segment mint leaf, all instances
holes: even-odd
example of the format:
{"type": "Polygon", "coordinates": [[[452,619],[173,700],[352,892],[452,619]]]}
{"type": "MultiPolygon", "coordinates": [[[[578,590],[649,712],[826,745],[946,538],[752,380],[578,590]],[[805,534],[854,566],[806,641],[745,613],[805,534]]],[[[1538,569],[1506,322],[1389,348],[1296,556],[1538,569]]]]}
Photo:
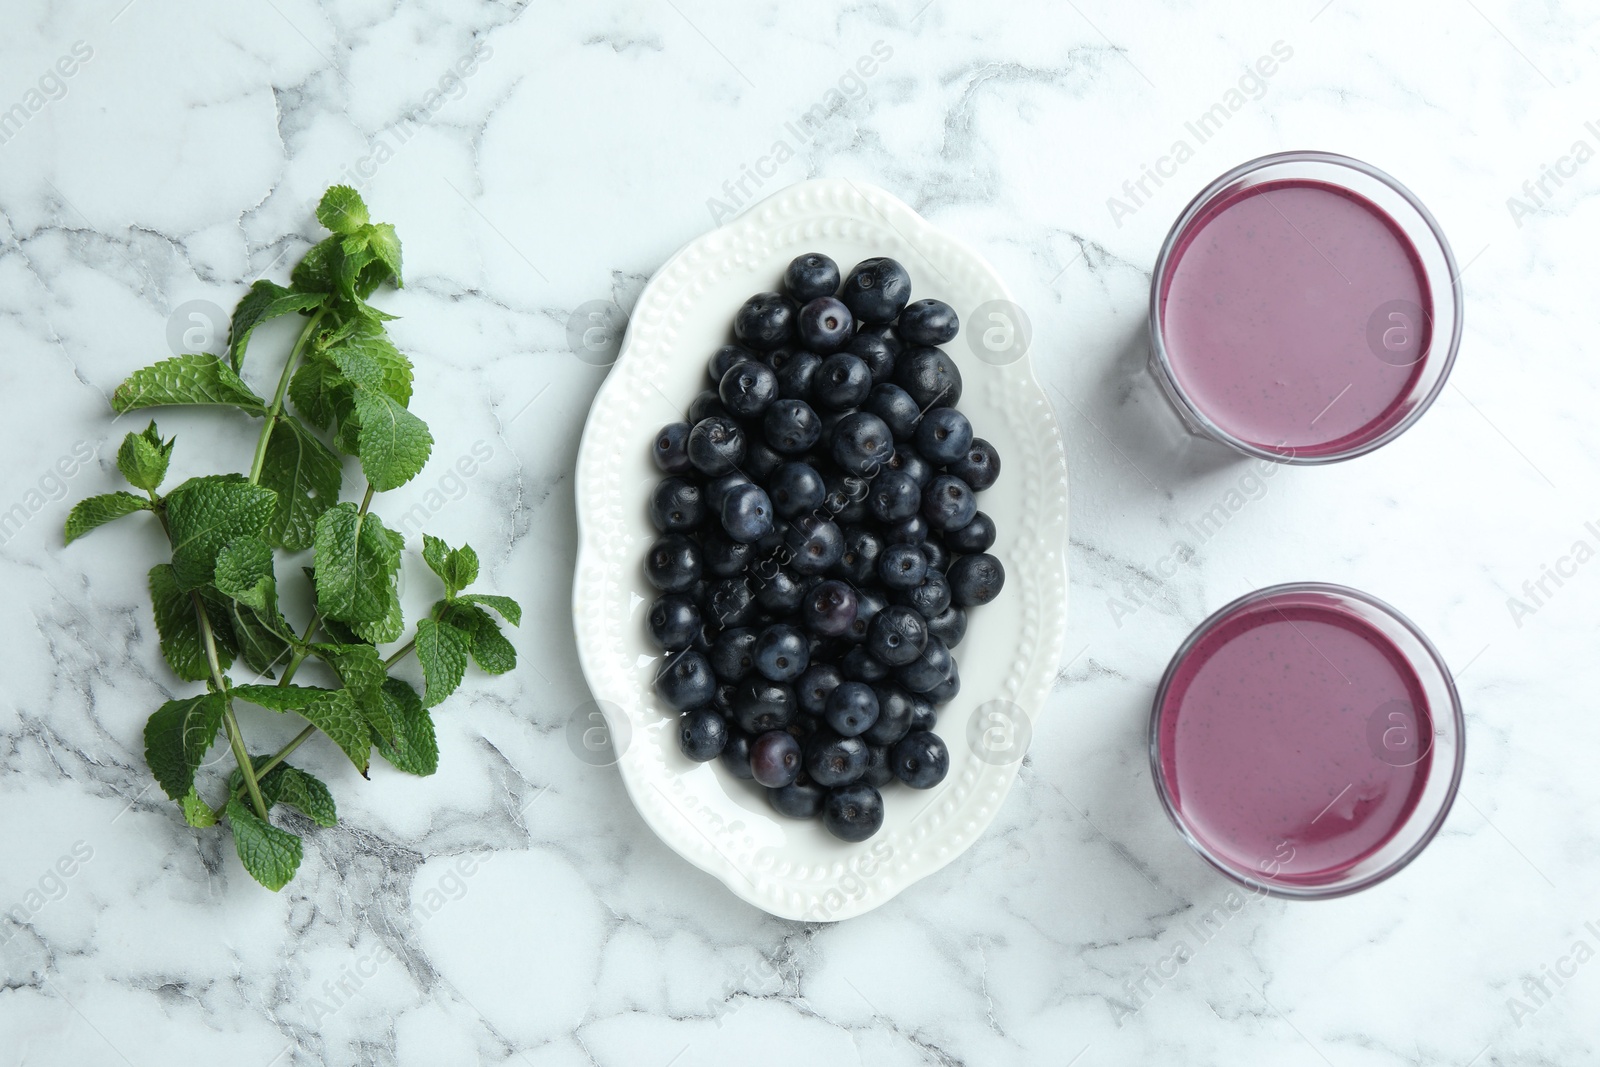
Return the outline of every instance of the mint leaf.
{"type": "Polygon", "coordinates": [[[260,537],[246,536],[230,542],[216,557],[213,584],[220,594],[245,604],[270,617],[277,616],[277,595],[272,550],[260,537]]]}
{"type": "Polygon", "coordinates": [[[293,374],[288,392],[289,399],[302,417],[319,429],[325,430],[333,423],[338,410],[336,398],[340,389],[347,393],[351,386],[334,365],[319,359],[305,361],[293,374]]]}
{"type": "Polygon", "coordinates": [[[277,892],[294,877],[303,857],[303,844],[299,837],[265,822],[240,801],[230,799],[225,810],[234,834],[237,853],[247,872],[262,885],[277,892]]]}
{"type": "Polygon", "coordinates": [[[231,692],[234,697],[273,711],[298,711],[314,701],[338,691],[324,688],[293,685],[263,685],[252,684],[232,687],[231,692]]]}
{"type": "Polygon", "coordinates": [[[520,626],[522,611],[517,601],[506,596],[483,594],[467,594],[456,599],[458,603],[479,604],[493,609],[514,626],[520,626]]]}
{"type": "MultiPolygon", "coordinates": [[[[340,689],[325,694],[298,710],[299,714],[329,737],[344,752],[361,774],[367,775],[372,741],[372,718],[363,711],[364,706],[380,702],[381,696],[371,693],[359,698],[349,689],[340,689]]],[[[382,725],[392,733],[394,729],[385,718],[382,725]]]]}
{"type": "Polygon", "coordinates": [[[255,327],[262,322],[294,312],[306,312],[322,306],[326,301],[325,294],[296,292],[264,279],[255,282],[247,294],[236,307],[231,320],[229,358],[233,369],[237,371],[242,364],[246,348],[255,327]]]}
{"type": "Polygon", "coordinates": [[[481,608],[456,602],[446,610],[445,618],[471,637],[470,651],[472,659],[482,669],[491,674],[503,674],[516,666],[516,650],[502,633],[496,620],[481,608]]]}
{"type": "Polygon", "coordinates": [[[286,804],[298,810],[320,826],[327,828],[337,825],[337,814],[334,800],[327,785],[309,773],[287,764],[281,764],[269,773],[263,786],[272,788],[276,803],[286,804]]]}
{"type": "Polygon", "coordinates": [[[180,355],[137,371],[118,387],[112,397],[112,407],[118,414],[138,408],[168,405],[231,405],[259,415],[265,411],[265,402],[251,391],[226,362],[216,355],[200,353],[180,355]]]}
{"type": "Polygon", "coordinates": [[[480,561],[474,549],[465,544],[451,552],[447,566],[447,582],[457,590],[464,588],[474,583],[479,575],[480,561]]]}
{"type": "MultiPolygon", "coordinates": [[[[209,679],[209,670],[192,596],[180,587],[170,564],[157,564],[148,573],[148,582],[161,651],[172,670],[183,681],[199,681],[209,679]]],[[[225,670],[232,664],[232,651],[219,640],[219,665],[225,670]]]]}
{"type": "Polygon", "coordinates": [[[174,489],[167,497],[167,514],[174,572],[181,588],[189,590],[211,582],[218,554],[226,544],[242,536],[263,534],[274,513],[277,495],[270,489],[250,484],[237,474],[192,478],[174,489]]]}
{"type": "Polygon", "coordinates": [[[359,644],[364,643],[364,639],[352,629],[350,625],[329,618],[323,617],[319,626],[335,644],[359,644]]]}
{"type": "Polygon", "coordinates": [[[231,663],[238,650],[238,643],[232,622],[232,602],[222,597],[209,585],[194,591],[199,597],[211,626],[219,657],[219,665],[226,669],[226,665],[231,663]]]}
{"type": "Polygon", "coordinates": [[[356,234],[371,220],[368,210],[357,190],[345,185],[336,185],[326,191],[316,211],[317,218],[322,225],[334,233],[343,235],[356,234]]]}
{"type": "Polygon", "coordinates": [[[434,725],[430,714],[423,708],[421,700],[410,685],[399,679],[390,678],[384,683],[382,695],[391,715],[400,725],[391,743],[379,737],[376,742],[379,753],[397,769],[419,776],[435,774],[438,763],[438,748],[434,725]]]}
{"type": "Polygon", "coordinates": [[[470,635],[449,623],[425,618],[418,621],[416,633],[416,652],[424,674],[425,684],[424,707],[436,706],[458,687],[464,675],[471,642],[470,635]]]}
{"type": "Polygon", "coordinates": [[[360,234],[345,236],[341,244],[342,258],[339,262],[336,276],[339,289],[344,298],[353,303],[360,303],[375,290],[382,280],[381,274],[387,274],[386,270],[375,271],[370,270],[376,262],[376,258],[368,247],[365,237],[360,234]]]}
{"type": "MultiPolygon", "coordinates": [[[[257,771],[257,784],[265,805],[269,811],[278,801],[276,782],[261,774],[262,767],[269,761],[270,757],[263,755],[251,756],[252,767],[257,771]]],[[[228,794],[237,794],[243,785],[243,775],[236,765],[228,777],[228,794]]]]}
{"type": "Polygon", "coordinates": [[[181,801],[193,788],[195,772],[214,741],[222,723],[226,704],[222,693],[210,693],[200,696],[165,702],[148,720],[144,731],[146,760],[157,781],[172,800],[181,801]]]}
{"type": "Polygon", "coordinates": [[[291,272],[291,285],[296,291],[305,292],[331,293],[335,287],[336,274],[343,256],[340,246],[343,238],[336,234],[313,246],[291,272]]]}
{"type": "Polygon", "coordinates": [[[459,591],[476,580],[480,566],[478,556],[469,545],[464,545],[459,549],[453,549],[440,539],[424,533],[423,559],[445,585],[448,599],[454,599],[459,591]]]}
{"type": "Polygon", "coordinates": [[[373,350],[360,339],[348,335],[319,353],[319,359],[325,359],[346,380],[356,386],[374,391],[382,391],[384,382],[383,369],[379,364],[373,350]]]}
{"type": "Polygon", "coordinates": [[[403,538],[386,528],[374,514],[361,515],[354,503],[345,502],[326,510],[317,521],[314,543],[317,608],[328,618],[346,622],[376,622],[388,616],[396,593],[403,538]]]}
{"type": "Polygon", "coordinates": [[[361,387],[387,395],[403,406],[410,402],[414,374],[411,361],[395,347],[380,324],[362,321],[353,323],[349,333],[335,343],[331,343],[322,354],[336,366],[345,378],[361,387]]]}
{"type": "Polygon", "coordinates": [[[356,709],[379,738],[393,739],[400,725],[390,714],[381,697],[382,686],[387,679],[387,673],[377,652],[372,646],[363,644],[345,645],[316,644],[312,650],[335,670],[352,696],[356,709]]]}
{"type": "Polygon", "coordinates": [[[367,261],[362,268],[355,288],[362,299],[355,305],[363,320],[375,323],[395,318],[378,310],[366,302],[367,298],[383,284],[392,279],[392,273],[388,265],[378,258],[376,252],[368,246],[367,252],[367,261]]]}
{"type": "Polygon", "coordinates": [[[136,488],[151,491],[157,490],[165,477],[174,444],[173,440],[162,441],[153,420],[143,433],[128,433],[118,451],[117,464],[125,479],[136,488]]]}
{"type": "Polygon", "coordinates": [[[216,812],[199,797],[195,789],[192,787],[179,803],[186,822],[192,827],[203,828],[215,825],[218,817],[216,812]]]}
{"type": "Polygon", "coordinates": [[[277,493],[276,506],[267,530],[268,539],[274,544],[293,552],[312,546],[317,520],[326,509],[336,503],[342,486],[342,466],[338,457],[291,415],[282,414],[271,431],[259,482],[277,493]]]}
{"type": "Polygon", "coordinates": [[[371,246],[372,226],[364,226],[358,232],[343,236],[339,246],[340,256],[328,259],[339,292],[363,320],[376,321],[391,318],[366,304],[366,300],[375,290],[394,275],[392,269],[371,246]]]}
{"type": "Polygon", "coordinates": [[[515,668],[517,661],[515,648],[500,630],[498,624],[486,617],[474,632],[471,653],[473,661],[485,672],[496,675],[506,673],[515,668]]]}
{"type": "Polygon", "coordinates": [[[73,507],[66,521],[64,529],[65,543],[70,543],[90,531],[112,520],[139,511],[152,509],[151,501],[121,491],[86,498],[73,507]]]}
{"type": "Polygon", "coordinates": [[[376,692],[356,697],[356,709],[364,717],[369,729],[369,739],[374,743],[381,742],[391,742],[397,736],[401,726],[382,697],[381,687],[376,692]]]}
{"type": "Polygon", "coordinates": [[[236,644],[246,663],[263,676],[272,677],[271,671],[287,651],[293,631],[279,611],[272,553],[265,541],[256,537],[244,537],[229,543],[218,556],[214,576],[214,586],[219,593],[232,601],[227,608],[236,644]]]}
{"type": "Polygon", "coordinates": [[[233,642],[246,665],[263,677],[274,678],[273,669],[284,657],[290,646],[287,625],[279,615],[271,623],[252,608],[233,601],[227,608],[227,618],[233,630],[233,642]]]}
{"type": "MultiPolygon", "coordinates": [[[[381,326],[384,322],[396,320],[398,316],[387,313],[362,300],[354,304],[351,309],[359,320],[364,323],[375,326],[381,326]]],[[[369,272],[380,268],[375,264],[368,267],[369,272]]]]}
{"type": "Polygon", "coordinates": [[[398,288],[403,287],[401,243],[392,224],[378,223],[367,226],[364,231],[370,250],[378,262],[382,263],[398,288]]]}
{"type": "Polygon", "coordinates": [[[447,572],[450,554],[452,550],[445,541],[424,532],[423,537],[423,559],[432,571],[444,581],[447,572]]]}
{"type": "Polygon", "coordinates": [[[391,599],[389,609],[382,619],[371,622],[359,622],[350,624],[352,631],[363,641],[373,644],[387,643],[398,640],[404,632],[404,623],[401,603],[397,593],[391,599]]]}
{"type": "Polygon", "coordinates": [[[377,491],[388,491],[404,485],[419,473],[431,453],[433,438],[423,421],[388,395],[359,388],[355,396],[356,410],[360,423],[357,450],[366,479],[377,491]]]}
{"type": "MultiPolygon", "coordinates": [[[[285,804],[296,809],[324,828],[337,825],[337,814],[333,798],[327,786],[313,775],[286,763],[280,763],[258,778],[258,787],[264,802],[269,810],[279,804],[285,804]]],[[[229,794],[236,794],[243,782],[242,773],[236,768],[229,777],[229,794]]],[[[252,763],[258,772],[271,758],[263,755],[252,757],[252,763]]]]}
{"type": "Polygon", "coordinates": [[[349,645],[318,643],[311,646],[313,652],[333,669],[345,686],[355,694],[364,695],[378,692],[387,675],[376,649],[369,645],[359,644],[349,645]]]}
{"type": "Polygon", "coordinates": [[[353,386],[334,395],[334,401],[338,425],[334,437],[334,447],[347,455],[357,455],[359,451],[359,438],[361,426],[355,399],[358,390],[353,386]]]}
{"type": "MultiPolygon", "coordinates": [[[[367,718],[360,711],[352,688],[332,690],[311,687],[250,685],[234,688],[235,697],[277,711],[294,711],[318,728],[339,746],[363,775],[367,773],[371,740],[367,718]]],[[[366,676],[364,683],[374,702],[380,699],[381,682],[370,684],[374,679],[366,676]]],[[[356,668],[352,666],[352,677],[362,678],[356,668]]]]}

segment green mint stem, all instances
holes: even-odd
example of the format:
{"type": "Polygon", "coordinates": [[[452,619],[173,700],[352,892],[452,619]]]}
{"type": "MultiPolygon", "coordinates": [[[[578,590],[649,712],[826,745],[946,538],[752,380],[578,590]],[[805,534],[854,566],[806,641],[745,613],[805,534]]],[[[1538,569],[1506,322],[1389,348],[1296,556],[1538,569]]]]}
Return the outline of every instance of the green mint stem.
{"type": "MultiPolygon", "coordinates": [[[[278,752],[262,765],[258,772],[258,776],[264,776],[282,762],[317,731],[316,726],[308,725],[278,752]]],[[[242,798],[243,785],[235,794],[235,798],[242,798]]]]}
{"type": "Polygon", "coordinates": [[[224,720],[232,750],[256,812],[263,821],[267,821],[267,810],[233,710],[231,694],[221,668],[210,620],[198,593],[191,593],[200,626],[213,687],[225,697],[224,720]]]}
{"type": "Polygon", "coordinates": [[[383,666],[386,671],[390,669],[414,650],[416,646],[416,639],[414,637],[384,661],[383,666]]]}
{"type": "Polygon", "coordinates": [[[306,345],[326,311],[324,307],[313,314],[297,340],[285,365],[273,399],[265,415],[265,422],[258,440],[249,477],[250,484],[258,484],[263,469],[267,448],[273,430],[281,413],[286,391],[306,345]]]}
{"type": "Polygon", "coordinates": [[[365,519],[369,512],[371,502],[375,493],[374,486],[368,481],[356,518],[355,535],[359,540],[360,531],[365,519]]]}
{"type": "MultiPolygon", "coordinates": [[[[302,646],[293,652],[290,660],[278,682],[278,686],[287,686],[299,667],[311,653],[307,644],[321,621],[321,613],[315,609],[301,637],[302,646]]],[[[316,732],[316,726],[308,725],[283,748],[255,771],[258,780],[282,763],[289,755],[316,732]]],[[[237,799],[243,799],[245,788],[243,784],[233,795],[237,799]]]]}
{"type": "Polygon", "coordinates": [[[291,680],[300,666],[310,653],[306,650],[297,649],[292,653],[283,673],[278,682],[279,687],[285,687],[289,685],[291,680]]]}
{"type": "Polygon", "coordinates": [[[264,821],[268,819],[266,806],[260,792],[258,780],[247,752],[230,700],[225,710],[224,722],[235,759],[243,774],[245,787],[258,816],[264,821]]]}
{"type": "MultiPolygon", "coordinates": [[[[309,725],[257,770],[253,778],[247,774],[245,784],[233,794],[235,798],[242,798],[244,789],[255,789],[255,780],[263,776],[281,763],[316,732],[317,727],[309,725]]],[[[278,686],[287,686],[300,666],[309,655],[308,643],[321,620],[321,612],[315,610],[301,638],[302,647],[295,651],[278,682],[278,686]]],[[[414,638],[384,663],[386,669],[415,649],[414,638]]],[[[375,492],[374,487],[368,483],[358,514],[365,515],[368,511],[375,492]]],[[[278,395],[274,402],[274,409],[281,403],[282,383],[278,395]]],[[[291,364],[295,361],[292,355],[291,364]]]]}
{"type": "MultiPolygon", "coordinates": [[[[282,762],[317,731],[316,726],[308,725],[288,743],[261,766],[256,772],[256,778],[263,777],[282,762]]],[[[383,665],[386,671],[415,650],[416,642],[414,637],[384,661],[383,665]]],[[[241,786],[234,794],[235,799],[243,799],[245,786],[241,786]]],[[[287,684],[285,680],[280,680],[280,685],[287,684]]],[[[307,636],[312,628],[308,627],[307,636]]],[[[286,670],[286,677],[290,672],[286,670]]]]}
{"type": "Polygon", "coordinates": [[[320,611],[315,609],[300,639],[300,646],[291,654],[291,658],[278,682],[279,687],[288,685],[300,666],[310,653],[309,642],[322,618],[320,611]]]}
{"type": "MultiPolygon", "coordinates": [[[[266,777],[267,772],[291,756],[289,754],[306,742],[312,734],[317,733],[315,726],[308,726],[294,735],[294,739],[280,749],[256,771],[256,777],[266,777]]],[[[384,670],[388,670],[407,656],[416,651],[416,638],[412,638],[395,651],[395,654],[384,661],[384,670]]],[[[243,798],[246,788],[241,785],[234,793],[234,798],[243,798]]],[[[285,670],[283,680],[278,681],[278,685],[286,685],[291,670],[285,670]]],[[[306,637],[310,637],[310,633],[317,623],[316,617],[306,629],[306,637]]],[[[300,661],[294,661],[291,667],[298,667],[300,661]]]]}

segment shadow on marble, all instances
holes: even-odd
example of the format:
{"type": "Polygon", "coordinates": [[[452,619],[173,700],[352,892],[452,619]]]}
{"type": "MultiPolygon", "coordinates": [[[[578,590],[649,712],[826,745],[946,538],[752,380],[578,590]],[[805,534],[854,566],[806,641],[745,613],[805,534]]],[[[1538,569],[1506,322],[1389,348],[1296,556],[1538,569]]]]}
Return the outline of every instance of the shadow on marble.
{"type": "Polygon", "coordinates": [[[1166,491],[1179,492],[1188,484],[1219,472],[1244,468],[1252,459],[1222,444],[1190,434],[1148,367],[1150,347],[1148,334],[1142,323],[1122,340],[1103,386],[1109,394],[1106,406],[1117,414],[1106,430],[1136,466],[1166,491]]]}

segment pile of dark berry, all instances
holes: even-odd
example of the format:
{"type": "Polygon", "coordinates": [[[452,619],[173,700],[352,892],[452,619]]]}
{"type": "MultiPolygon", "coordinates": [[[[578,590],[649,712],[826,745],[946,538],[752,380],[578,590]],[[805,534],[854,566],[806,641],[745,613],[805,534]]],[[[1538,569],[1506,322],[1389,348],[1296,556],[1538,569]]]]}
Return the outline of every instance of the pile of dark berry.
{"type": "Polygon", "coordinates": [[[681,713],[680,746],[693,761],[720,759],[735,776],[761,784],[779,813],[800,819],[820,815],[829,831],[848,842],[870,838],[884,821],[880,788],[896,778],[916,789],[931,788],[949,772],[948,747],[933,731],[937,706],[953,698],[961,685],[951,651],[967,630],[966,609],[992,601],[1004,584],[1003,568],[992,554],[995,524],[977,508],[976,493],[996,482],[1000,459],[956,408],[963,386],[955,363],[939,348],[958,334],[957,314],[937,299],[910,302],[910,275],[888,257],[865,260],[843,280],[833,259],[809,252],[788,265],[783,292],[760,293],[744,303],[733,321],[735,339],[709,358],[710,388],[692,401],[688,420],[663,427],[652,446],[655,463],[667,475],[653,491],[649,514],[660,533],[645,559],[647,578],[661,594],[647,613],[651,636],[668,655],[654,682],[660,699],[681,713]]]}

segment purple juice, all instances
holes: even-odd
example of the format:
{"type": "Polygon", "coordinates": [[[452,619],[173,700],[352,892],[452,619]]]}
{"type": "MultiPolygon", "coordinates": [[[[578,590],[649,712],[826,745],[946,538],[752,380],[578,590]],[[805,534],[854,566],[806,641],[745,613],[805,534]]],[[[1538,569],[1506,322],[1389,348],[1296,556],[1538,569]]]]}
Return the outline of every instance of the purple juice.
{"type": "Polygon", "coordinates": [[[1291,590],[1248,599],[1208,621],[1174,661],[1160,695],[1153,734],[1159,784],[1175,817],[1203,849],[1225,867],[1268,883],[1309,886],[1330,885],[1373,856],[1412,820],[1433,771],[1434,725],[1426,687],[1407,655],[1377,626],[1325,596],[1309,596],[1291,590]]]}
{"type": "Polygon", "coordinates": [[[1172,377],[1193,406],[1223,432],[1259,450],[1311,458],[1348,452],[1385,434],[1411,415],[1432,342],[1433,296],[1418,250],[1390,215],[1360,193],[1323,180],[1268,180],[1233,190],[1205,206],[1177,235],[1160,288],[1159,321],[1172,377]]]}

